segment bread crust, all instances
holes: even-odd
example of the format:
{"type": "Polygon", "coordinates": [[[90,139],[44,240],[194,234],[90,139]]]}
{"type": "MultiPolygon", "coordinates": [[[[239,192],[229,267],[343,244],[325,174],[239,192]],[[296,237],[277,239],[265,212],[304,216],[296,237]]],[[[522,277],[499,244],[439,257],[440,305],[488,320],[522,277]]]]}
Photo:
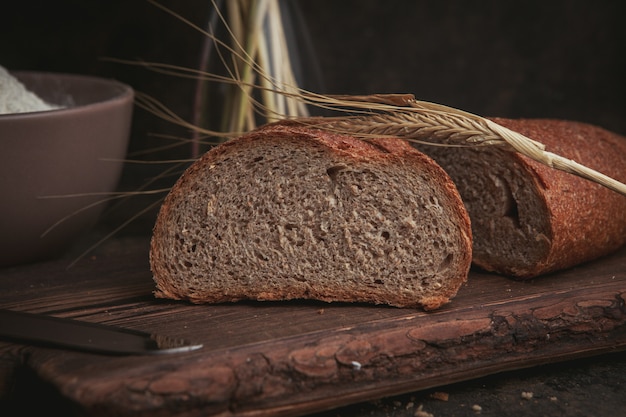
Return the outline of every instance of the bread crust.
{"type": "MultiPolygon", "coordinates": [[[[529,278],[566,268],[610,254],[626,243],[626,197],[588,180],[546,166],[517,153],[515,158],[526,170],[528,175],[534,179],[536,191],[541,197],[545,205],[550,229],[547,234],[550,244],[541,262],[512,270],[506,266],[506,260],[496,263],[483,260],[475,252],[474,263],[488,270],[511,274],[520,278],[529,278]]],[[[626,182],[626,138],[599,127],[579,122],[544,119],[515,119],[491,118],[497,123],[546,145],[546,150],[576,161],[622,182],[626,182]]]]}
{"type": "MultiPolygon", "coordinates": [[[[404,307],[422,307],[426,309],[435,309],[448,302],[466,280],[470,266],[472,249],[470,220],[454,184],[444,170],[429,157],[414,149],[405,141],[398,139],[374,139],[369,142],[363,141],[347,135],[339,135],[326,131],[292,125],[288,123],[279,123],[262,127],[240,138],[229,141],[214,148],[205,154],[184,173],[173,187],[163,203],[153,231],[150,256],[150,262],[157,289],[155,293],[157,297],[188,300],[195,303],[237,301],[242,299],[275,300],[298,298],[312,298],[327,301],[345,301],[368,302],[404,307]],[[279,288],[250,295],[243,290],[230,293],[186,293],[176,286],[166,265],[171,248],[167,246],[168,239],[166,235],[180,203],[191,188],[198,186],[196,182],[200,172],[214,164],[228,154],[231,149],[240,148],[259,139],[275,136],[278,145],[280,137],[292,140],[306,140],[314,143],[319,147],[329,149],[343,158],[370,162],[377,161],[383,164],[403,164],[409,166],[415,166],[437,180],[450,199],[447,204],[457,218],[461,257],[454,261],[459,267],[437,294],[419,299],[402,294],[387,295],[383,296],[367,288],[345,291],[339,285],[331,291],[327,289],[318,291],[313,286],[307,290],[307,296],[303,297],[301,293],[279,288]]],[[[208,276],[213,271],[206,271],[208,276]]]]}

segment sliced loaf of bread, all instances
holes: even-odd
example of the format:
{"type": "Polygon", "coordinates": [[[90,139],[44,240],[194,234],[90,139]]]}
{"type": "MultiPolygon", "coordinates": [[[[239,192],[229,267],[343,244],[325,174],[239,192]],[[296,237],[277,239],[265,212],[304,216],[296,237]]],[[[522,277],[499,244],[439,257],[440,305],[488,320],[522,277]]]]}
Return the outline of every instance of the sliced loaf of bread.
{"type": "MultiPolygon", "coordinates": [[[[424,145],[415,145],[421,150],[434,158],[453,178],[469,211],[472,224],[474,246],[473,251],[474,263],[484,269],[521,278],[529,278],[566,268],[609,254],[626,243],[626,197],[592,182],[548,167],[526,157],[493,147],[447,148],[424,145]]],[[[596,126],[572,121],[535,119],[494,119],[495,122],[546,145],[547,150],[573,160],[626,183],[626,138],[596,126]]]]}
{"type": "Polygon", "coordinates": [[[374,139],[367,141],[314,129],[279,123],[267,126],[213,148],[189,168],[173,187],[163,203],[153,231],[150,260],[158,297],[187,300],[196,303],[228,302],[247,299],[262,300],[311,299],[326,301],[362,302],[404,307],[438,308],[452,299],[467,278],[472,256],[471,228],[467,213],[453,182],[439,165],[401,139],[374,139]]]}

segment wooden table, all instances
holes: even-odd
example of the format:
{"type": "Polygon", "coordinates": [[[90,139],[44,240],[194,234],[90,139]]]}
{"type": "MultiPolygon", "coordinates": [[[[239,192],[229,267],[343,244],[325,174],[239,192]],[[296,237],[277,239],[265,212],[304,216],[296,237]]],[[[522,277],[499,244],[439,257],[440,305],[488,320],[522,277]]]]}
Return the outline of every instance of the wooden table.
{"type": "Polygon", "coordinates": [[[24,398],[54,398],[54,404],[76,415],[258,416],[271,415],[303,415],[388,396],[394,396],[537,365],[626,350],[626,247],[609,257],[530,282],[520,282],[473,270],[468,283],[450,304],[434,312],[356,304],[331,304],[308,301],[196,305],[153,298],[153,285],[147,262],[148,237],[113,238],[68,269],[75,253],[58,260],[0,270],[0,307],[115,325],[190,339],[205,344],[202,350],[181,354],[156,356],[110,356],[0,342],[0,400],[16,408],[24,398]]]}

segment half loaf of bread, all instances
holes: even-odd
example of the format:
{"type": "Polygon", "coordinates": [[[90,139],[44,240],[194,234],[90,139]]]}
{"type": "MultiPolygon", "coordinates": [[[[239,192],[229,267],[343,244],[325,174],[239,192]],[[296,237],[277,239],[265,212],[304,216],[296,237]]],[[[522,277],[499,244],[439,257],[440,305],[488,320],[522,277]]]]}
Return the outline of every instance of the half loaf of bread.
{"type": "Polygon", "coordinates": [[[449,301],[467,278],[471,262],[471,228],[468,216],[456,188],[445,171],[432,160],[401,139],[379,139],[366,142],[352,137],[285,124],[272,124],[213,148],[187,170],[173,187],[163,203],[153,231],[150,260],[158,297],[188,300],[195,303],[229,302],[246,299],[261,300],[312,299],[327,301],[362,302],[434,309],[449,301]]]}
{"type": "MultiPolygon", "coordinates": [[[[587,180],[548,167],[521,155],[512,153],[493,147],[447,148],[419,145],[419,149],[433,157],[453,178],[469,211],[472,224],[474,246],[473,251],[474,263],[484,269],[522,278],[528,278],[569,267],[611,253],[626,243],[626,197],[587,180]]],[[[546,145],[546,150],[576,161],[622,182],[626,182],[626,138],[593,125],[561,120],[527,119],[514,120],[493,118],[495,122],[546,145]]]]}

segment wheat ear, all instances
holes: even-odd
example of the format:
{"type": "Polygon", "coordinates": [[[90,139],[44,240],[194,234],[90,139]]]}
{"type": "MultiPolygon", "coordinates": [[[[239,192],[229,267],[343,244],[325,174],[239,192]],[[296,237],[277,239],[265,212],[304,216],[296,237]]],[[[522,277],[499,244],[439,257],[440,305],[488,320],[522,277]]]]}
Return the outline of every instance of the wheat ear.
{"type": "Polygon", "coordinates": [[[326,96],[321,99],[319,95],[307,96],[310,101],[322,100],[325,107],[347,107],[375,113],[341,117],[297,119],[302,123],[329,130],[348,133],[357,136],[386,136],[399,137],[432,145],[455,146],[499,146],[508,151],[517,152],[549,167],[573,174],[599,184],[626,196],[626,185],[608,176],[572,160],[548,151],[543,144],[485,118],[461,110],[438,104],[416,100],[412,95],[397,95],[347,96],[326,96]]]}

